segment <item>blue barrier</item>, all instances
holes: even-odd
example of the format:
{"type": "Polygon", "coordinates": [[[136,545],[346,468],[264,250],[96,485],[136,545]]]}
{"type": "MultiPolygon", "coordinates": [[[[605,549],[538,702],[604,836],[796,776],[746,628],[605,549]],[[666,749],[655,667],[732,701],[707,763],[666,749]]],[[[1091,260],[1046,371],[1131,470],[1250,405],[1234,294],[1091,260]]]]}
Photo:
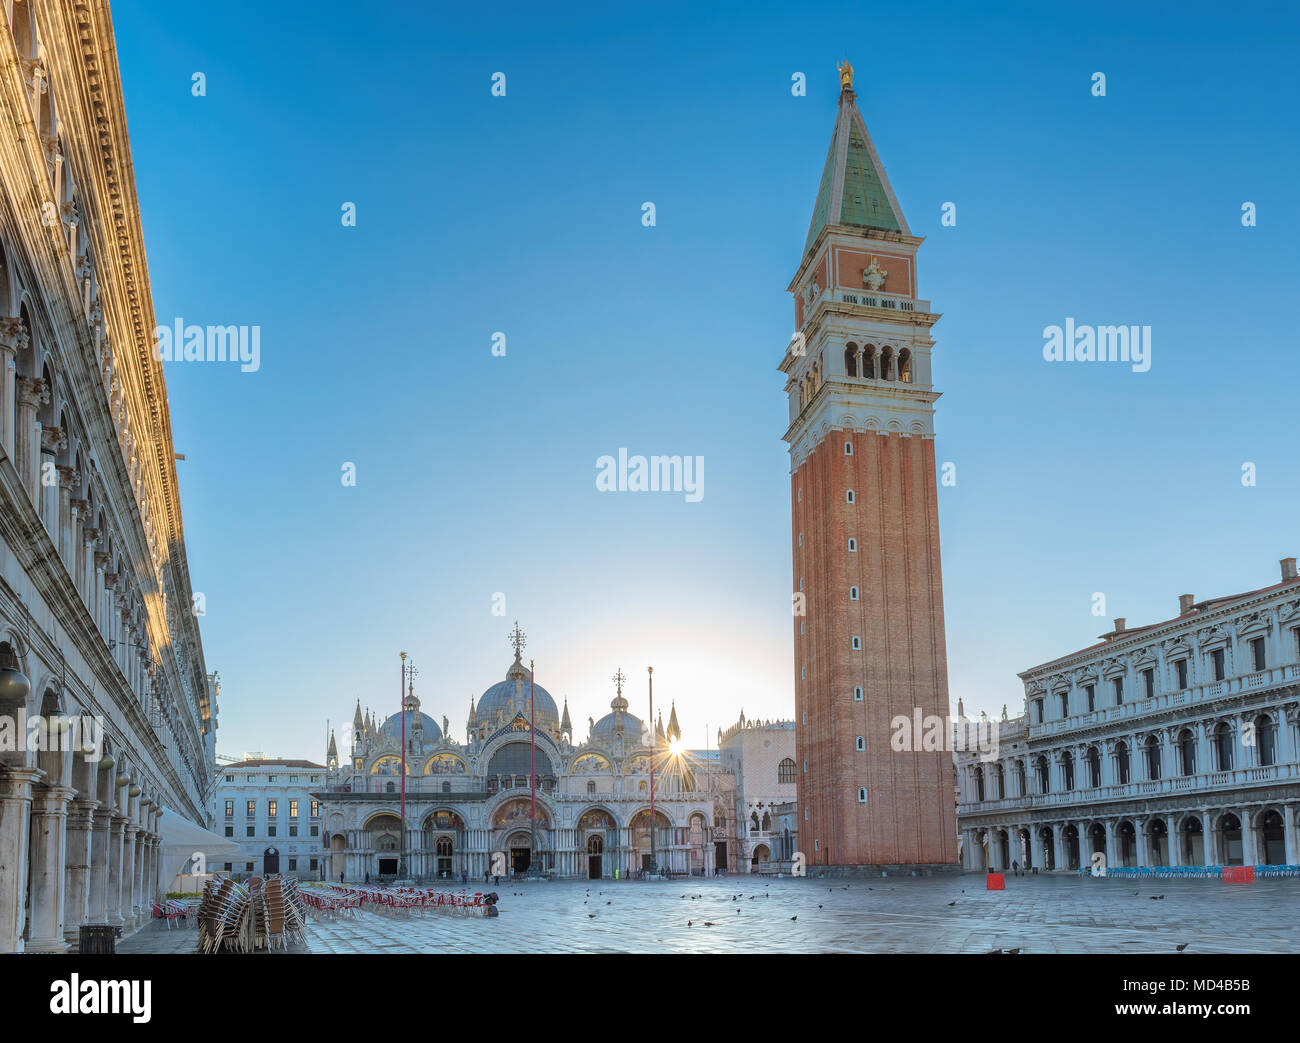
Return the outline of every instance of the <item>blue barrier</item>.
{"type": "MultiPolygon", "coordinates": [[[[1151,867],[1109,867],[1096,877],[1128,879],[1157,878],[1161,879],[1190,878],[1212,879],[1221,877],[1224,866],[1155,866],[1151,867]]],[[[1300,865],[1255,865],[1255,877],[1285,878],[1290,877],[1300,877],[1300,865]]],[[[1091,866],[1083,866],[1078,869],[1079,875],[1090,877],[1094,875],[1091,866]]]]}

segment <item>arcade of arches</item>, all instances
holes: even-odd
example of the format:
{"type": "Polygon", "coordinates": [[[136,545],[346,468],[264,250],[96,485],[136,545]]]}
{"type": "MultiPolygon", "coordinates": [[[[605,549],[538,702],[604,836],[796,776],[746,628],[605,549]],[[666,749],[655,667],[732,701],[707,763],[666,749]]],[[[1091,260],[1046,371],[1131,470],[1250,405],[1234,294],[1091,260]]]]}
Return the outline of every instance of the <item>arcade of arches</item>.
{"type": "Polygon", "coordinates": [[[1100,863],[1094,856],[1103,853],[1106,867],[1275,865],[1300,864],[1300,805],[1266,805],[1248,808],[1206,809],[1102,819],[1068,819],[1057,821],[970,828],[963,831],[963,867],[969,870],[1011,871],[1013,862],[1024,868],[1046,871],[1069,871],[1100,863]]]}

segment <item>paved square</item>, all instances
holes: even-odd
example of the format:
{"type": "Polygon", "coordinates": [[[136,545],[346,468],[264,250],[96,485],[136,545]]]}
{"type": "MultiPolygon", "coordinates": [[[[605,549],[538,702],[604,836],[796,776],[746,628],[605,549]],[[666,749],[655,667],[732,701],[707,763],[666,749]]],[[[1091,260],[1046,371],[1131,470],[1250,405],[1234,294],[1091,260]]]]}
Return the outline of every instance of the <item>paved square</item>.
{"type": "MultiPolygon", "coordinates": [[[[308,924],[309,950],[314,953],[727,952],[978,952],[1017,948],[1024,952],[1174,953],[1178,944],[1188,943],[1187,953],[1300,953],[1300,928],[1293,913],[1300,895],[1300,880],[1263,880],[1236,886],[1215,880],[1122,881],[1049,876],[1008,878],[1006,892],[986,892],[983,875],[886,879],[870,881],[779,880],[750,877],[669,882],[580,882],[501,884],[498,919],[401,912],[392,915],[367,911],[308,924]]],[[[195,930],[167,930],[158,922],[119,944],[118,952],[185,952],[194,949],[195,930]]]]}

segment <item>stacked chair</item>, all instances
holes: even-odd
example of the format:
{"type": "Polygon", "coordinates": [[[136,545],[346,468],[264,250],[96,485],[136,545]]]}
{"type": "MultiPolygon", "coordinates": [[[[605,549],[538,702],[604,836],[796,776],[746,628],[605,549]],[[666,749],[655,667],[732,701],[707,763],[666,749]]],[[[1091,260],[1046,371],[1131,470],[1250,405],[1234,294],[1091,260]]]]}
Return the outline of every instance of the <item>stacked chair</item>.
{"type": "Polygon", "coordinates": [[[258,950],[287,949],[290,942],[306,943],[306,906],[296,880],[275,875],[265,878],[251,877],[247,886],[232,880],[216,877],[206,883],[198,914],[199,951],[208,953],[221,951],[250,952],[258,950]]]}

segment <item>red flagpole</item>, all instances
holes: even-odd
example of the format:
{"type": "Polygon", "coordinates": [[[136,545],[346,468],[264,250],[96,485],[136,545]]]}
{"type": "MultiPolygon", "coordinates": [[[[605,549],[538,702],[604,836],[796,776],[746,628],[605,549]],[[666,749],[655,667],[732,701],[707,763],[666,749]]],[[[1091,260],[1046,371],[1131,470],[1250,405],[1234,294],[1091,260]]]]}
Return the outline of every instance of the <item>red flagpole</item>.
{"type": "Polygon", "coordinates": [[[534,661],[530,658],[530,783],[531,805],[530,815],[532,831],[533,856],[537,857],[536,844],[536,786],[535,763],[535,713],[534,690],[535,685],[534,668],[534,661]]]}
{"type": "MultiPolygon", "coordinates": [[[[406,826],[405,819],[406,768],[405,717],[405,664],[406,654],[403,650],[400,654],[401,660],[401,677],[399,683],[399,712],[401,716],[401,741],[402,745],[401,764],[401,784],[400,817],[402,833],[401,838],[401,849],[402,859],[404,863],[406,826]]],[[[399,866],[399,870],[404,870],[405,866],[399,866]]]]}
{"type": "Polygon", "coordinates": [[[655,823],[655,784],[654,761],[657,748],[657,734],[654,723],[653,698],[653,668],[648,666],[649,703],[651,746],[650,769],[650,808],[651,814],[650,823],[651,855],[652,869],[657,872],[654,837],[655,823]]]}

